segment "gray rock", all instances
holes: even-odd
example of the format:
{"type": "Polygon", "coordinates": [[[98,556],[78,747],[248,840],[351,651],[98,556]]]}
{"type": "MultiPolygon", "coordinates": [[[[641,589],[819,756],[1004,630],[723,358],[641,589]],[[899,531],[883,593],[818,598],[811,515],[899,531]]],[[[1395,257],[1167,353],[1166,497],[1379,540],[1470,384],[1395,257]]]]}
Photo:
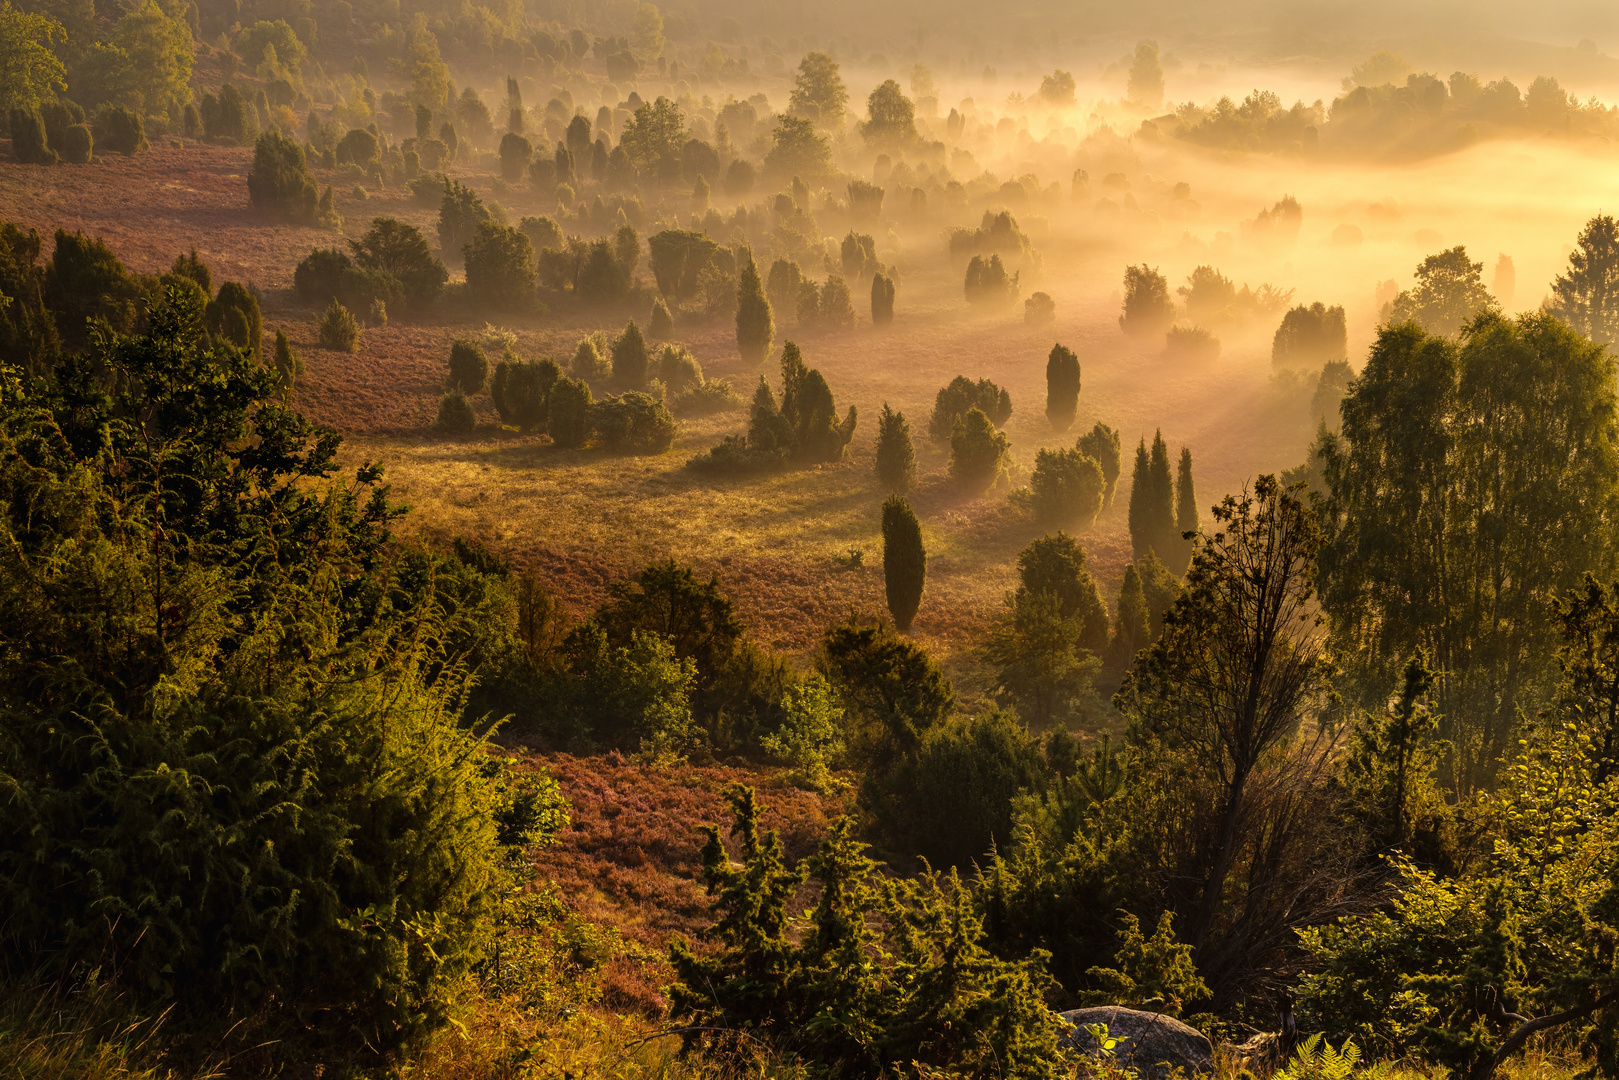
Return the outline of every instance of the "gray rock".
{"type": "Polygon", "coordinates": [[[1086,1025],[1105,1024],[1110,1037],[1122,1040],[1114,1052],[1114,1060],[1124,1067],[1133,1069],[1145,1080],[1165,1080],[1177,1067],[1188,1077],[1212,1073],[1214,1066],[1211,1042],[1201,1033],[1178,1020],[1163,1015],[1114,1006],[1103,1006],[1063,1012],[1059,1015],[1075,1027],[1063,1037],[1063,1045],[1093,1056],[1098,1054],[1097,1042],[1085,1029],[1086,1025]]]}

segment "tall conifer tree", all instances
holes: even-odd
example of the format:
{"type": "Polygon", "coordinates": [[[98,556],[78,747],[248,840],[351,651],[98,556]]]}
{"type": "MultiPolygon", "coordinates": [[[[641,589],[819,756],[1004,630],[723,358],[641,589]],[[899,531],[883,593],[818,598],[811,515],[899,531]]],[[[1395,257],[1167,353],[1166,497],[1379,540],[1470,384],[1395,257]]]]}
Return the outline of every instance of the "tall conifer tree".
{"type": "Polygon", "coordinates": [[[1175,525],[1177,536],[1174,561],[1170,567],[1179,575],[1184,575],[1190,563],[1194,542],[1185,538],[1185,533],[1198,531],[1199,517],[1192,472],[1192,460],[1189,448],[1182,447],[1176,477],[1176,516],[1175,525]]]}
{"type": "Polygon", "coordinates": [[[918,520],[906,501],[895,494],[883,503],[883,563],[886,597],[889,609],[900,632],[908,632],[919,607],[925,583],[926,556],[918,520]]]}
{"type": "Polygon", "coordinates": [[[902,413],[893,411],[885,401],[880,417],[876,453],[876,472],[883,485],[894,493],[902,494],[914,487],[916,480],[916,466],[914,448],[908,425],[902,413]]]}
{"type": "Polygon", "coordinates": [[[1046,371],[1047,387],[1047,401],[1046,414],[1055,431],[1066,431],[1072,424],[1076,416],[1081,385],[1080,366],[1076,354],[1060,344],[1055,344],[1049,354],[1046,371]]]}
{"type": "Polygon", "coordinates": [[[737,290],[736,339],[740,353],[745,361],[756,364],[762,362],[769,353],[775,332],[772,309],[750,252],[746,257],[739,277],[737,290]]]}

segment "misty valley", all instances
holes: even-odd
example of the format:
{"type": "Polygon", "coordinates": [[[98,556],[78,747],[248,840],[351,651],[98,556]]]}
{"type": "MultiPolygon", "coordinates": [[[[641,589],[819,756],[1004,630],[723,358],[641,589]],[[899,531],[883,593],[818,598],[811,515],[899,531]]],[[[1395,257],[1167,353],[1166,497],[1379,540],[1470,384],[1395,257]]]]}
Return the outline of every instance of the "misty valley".
{"type": "Polygon", "coordinates": [[[1619,229],[1611,196],[1619,149],[1619,16],[1591,5],[1091,5],[669,0],[0,0],[0,1074],[26,1080],[773,1078],[780,1080],[1578,1080],[1619,1075],[1619,229]]]}

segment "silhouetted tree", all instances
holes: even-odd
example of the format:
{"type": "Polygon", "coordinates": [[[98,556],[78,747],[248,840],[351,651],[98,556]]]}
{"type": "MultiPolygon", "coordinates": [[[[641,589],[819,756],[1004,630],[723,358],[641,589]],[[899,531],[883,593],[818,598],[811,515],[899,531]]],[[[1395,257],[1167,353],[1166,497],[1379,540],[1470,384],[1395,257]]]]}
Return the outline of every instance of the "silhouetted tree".
{"type": "Polygon", "coordinates": [[[775,329],[772,311],[751,253],[745,253],[737,286],[736,339],[743,361],[754,364],[761,363],[768,354],[774,337],[775,329]]]}
{"type": "Polygon", "coordinates": [[[894,280],[878,272],[873,276],[871,291],[871,315],[874,326],[887,325],[893,321],[895,292],[894,280]]]}
{"type": "Polygon", "coordinates": [[[1155,42],[1144,41],[1137,44],[1129,74],[1127,97],[1130,102],[1149,109],[1157,109],[1162,102],[1164,94],[1164,81],[1158,46],[1155,42]]]}
{"type": "Polygon", "coordinates": [[[970,494],[980,494],[998,481],[1004,473],[1010,454],[1009,442],[1006,436],[995,428],[988,416],[976,406],[955,422],[951,440],[950,475],[970,494]]]}
{"type": "Polygon", "coordinates": [[[1386,321],[1390,326],[1413,321],[1431,333],[1443,336],[1453,336],[1481,311],[1495,311],[1496,305],[1482,282],[1483,264],[1469,261],[1464,246],[1458,246],[1424,259],[1415,272],[1417,282],[1413,289],[1400,292],[1392,303],[1386,321]]]}
{"type": "Polygon", "coordinates": [[[1127,266],[1124,277],[1125,293],[1119,324],[1123,331],[1134,336],[1155,336],[1164,332],[1173,319],[1174,310],[1166,278],[1155,269],[1143,264],[1138,266],[1127,266]]]}
{"type": "Polygon", "coordinates": [[[1081,370],[1076,354],[1060,344],[1055,344],[1049,354],[1046,371],[1047,391],[1046,414],[1055,431],[1066,431],[1072,424],[1077,414],[1078,403],[1081,387],[1081,370]]]}
{"type": "Polygon", "coordinates": [[[1129,510],[1129,524],[1133,551],[1138,562],[1147,552],[1173,552],[1175,518],[1174,495],[1167,450],[1160,433],[1156,433],[1150,456],[1144,438],[1138,446],[1132,482],[1129,510]]]}
{"type": "Polygon", "coordinates": [[[914,487],[917,473],[914,450],[908,424],[902,413],[891,410],[885,401],[880,415],[876,451],[876,471],[880,482],[891,492],[902,494],[914,487]]]}
{"type": "Polygon", "coordinates": [[[613,380],[620,385],[634,389],[646,386],[650,361],[643,334],[632,319],[613,341],[610,349],[613,380]]]}
{"type": "Polygon", "coordinates": [[[565,448],[580,448],[588,442],[591,432],[592,395],[589,386],[583,380],[563,377],[555,383],[550,396],[547,430],[555,445],[565,448]]]}
{"type": "Polygon", "coordinates": [[[503,423],[516,424],[524,434],[534,430],[544,431],[548,427],[551,390],[562,376],[560,369],[550,358],[528,363],[509,355],[496,366],[490,385],[491,399],[503,423]]]}
{"type": "Polygon", "coordinates": [[[1200,527],[1199,514],[1192,473],[1192,460],[1189,448],[1182,447],[1175,480],[1176,506],[1174,561],[1167,564],[1177,576],[1185,574],[1190,562],[1194,541],[1184,537],[1187,532],[1196,533],[1200,527]]]}
{"type": "Polygon", "coordinates": [[[1579,234],[1574,251],[1570,254],[1568,272],[1557,277],[1552,286],[1552,302],[1550,310],[1571,327],[1598,343],[1612,345],[1619,341],[1619,226],[1611,215],[1599,215],[1588,222],[1579,234]]]}
{"type": "Polygon", "coordinates": [[[474,301],[504,310],[520,310],[530,305],[536,281],[536,263],[530,239],[517,229],[486,220],[477,223],[470,241],[463,251],[467,289],[474,301]]]}
{"type": "Polygon", "coordinates": [[[789,99],[790,110],[799,117],[805,118],[830,130],[836,130],[842,127],[849,95],[839,73],[839,65],[826,53],[812,52],[804,56],[797,70],[789,99]]]}
{"type": "Polygon", "coordinates": [[[1326,307],[1318,301],[1309,306],[1299,305],[1286,312],[1273,338],[1272,353],[1273,364],[1309,367],[1347,359],[1347,322],[1342,306],[1326,307]]]}
{"type": "Polygon", "coordinates": [[[1028,596],[1044,593],[1055,596],[1061,615],[1078,619],[1081,626],[1079,642],[1082,647],[1099,656],[1107,649],[1109,638],[1109,622],[1107,610],[1094,580],[1088,571],[1084,552],[1076,540],[1064,531],[1034,539],[1018,556],[1019,584],[1014,600],[1020,604],[1028,596]]]}
{"type": "Polygon", "coordinates": [[[666,340],[672,337],[674,328],[673,318],[664,299],[661,295],[655,298],[649,322],[648,332],[653,339],[660,340],[666,340]]]}
{"type": "Polygon", "coordinates": [[[1092,525],[1103,504],[1105,481],[1099,464],[1079,449],[1043,449],[1037,452],[1035,467],[1030,477],[1029,499],[1038,521],[1082,529],[1092,525]]]}
{"type": "Polygon", "coordinates": [[[1121,469],[1121,440],[1118,432],[1098,421],[1091,431],[1081,436],[1076,444],[1077,448],[1098,462],[1102,470],[1105,482],[1104,508],[1111,507],[1121,469]]]}
{"type": "Polygon", "coordinates": [[[882,506],[883,566],[887,606],[900,632],[908,632],[919,608],[925,584],[926,570],[926,555],[919,523],[914,513],[902,497],[893,494],[882,506]]]}

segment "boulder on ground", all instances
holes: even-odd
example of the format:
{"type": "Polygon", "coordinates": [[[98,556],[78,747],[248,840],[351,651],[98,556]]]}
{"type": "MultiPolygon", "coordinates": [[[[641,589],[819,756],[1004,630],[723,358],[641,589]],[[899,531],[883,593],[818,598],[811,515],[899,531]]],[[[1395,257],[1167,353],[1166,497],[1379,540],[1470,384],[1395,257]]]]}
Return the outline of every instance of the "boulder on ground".
{"type": "Polygon", "coordinates": [[[1212,1045],[1206,1036],[1183,1022],[1164,1015],[1114,1006],[1103,1006],[1062,1012],[1059,1016],[1075,1026],[1064,1036],[1063,1045],[1097,1057],[1099,1049],[1095,1038],[1086,1030],[1087,1025],[1105,1024],[1109,1037],[1120,1040],[1114,1051],[1114,1060],[1124,1067],[1133,1069],[1145,1080],[1166,1080],[1176,1068],[1188,1077],[1212,1073],[1214,1068],[1212,1045]]]}

